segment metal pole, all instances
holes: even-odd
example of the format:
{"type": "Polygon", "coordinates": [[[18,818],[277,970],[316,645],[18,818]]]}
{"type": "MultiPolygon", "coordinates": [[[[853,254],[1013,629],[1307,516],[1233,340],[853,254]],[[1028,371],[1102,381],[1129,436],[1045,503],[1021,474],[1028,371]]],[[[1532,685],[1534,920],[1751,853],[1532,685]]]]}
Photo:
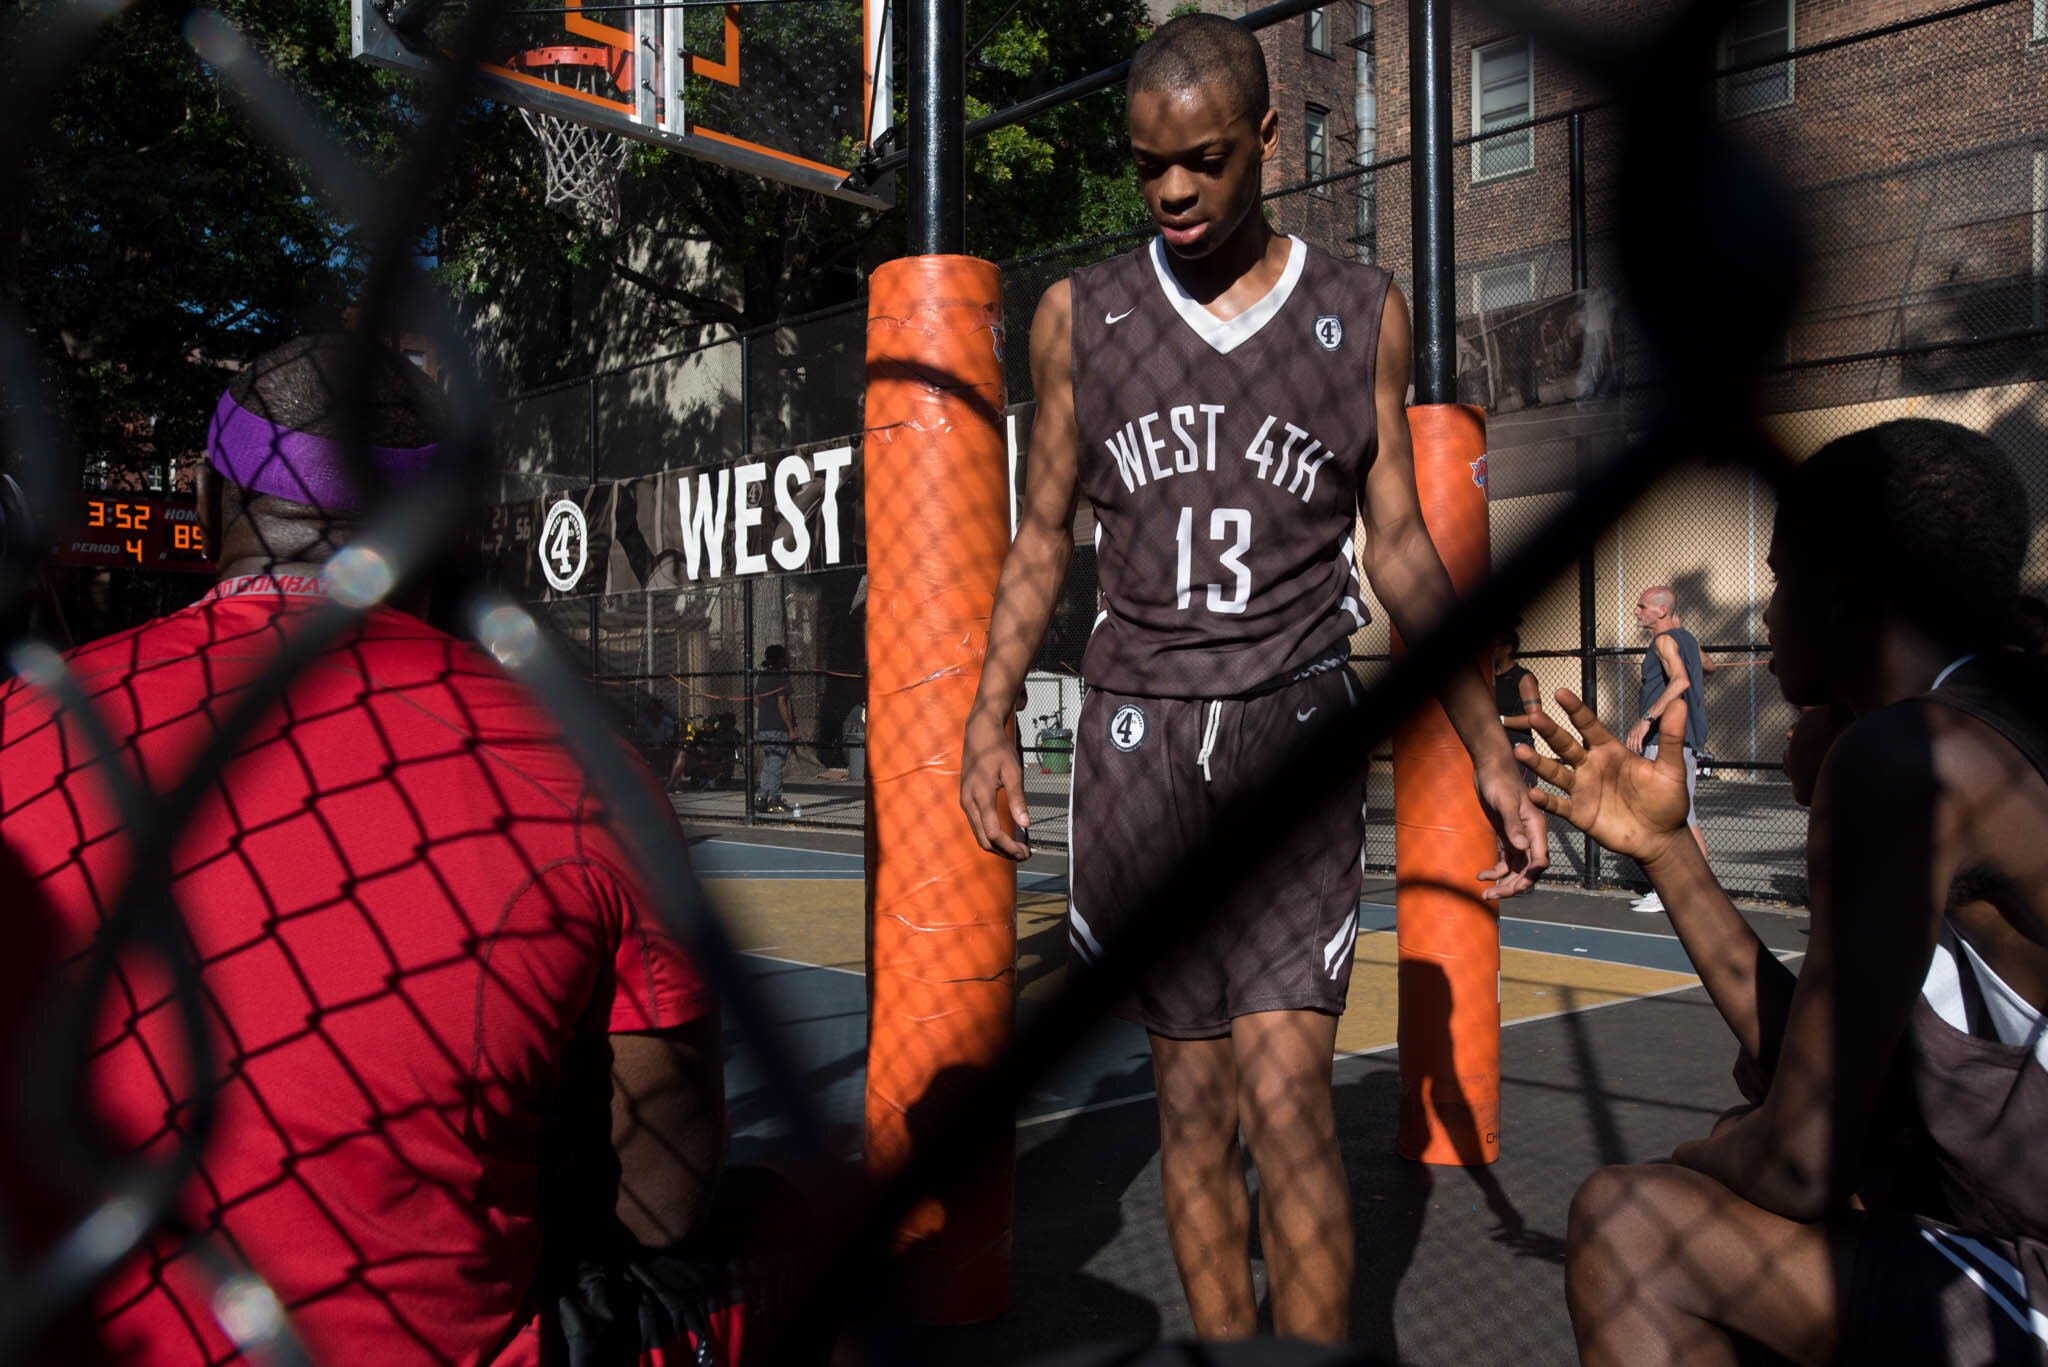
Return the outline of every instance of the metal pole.
{"type": "Polygon", "coordinates": [[[1412,146],[1412,210],[1415,404],[1455,403],[1454,289],[1454,249],[1451,168],[1451,75],[1449,69],[1449,0],[1409,0],[1412,146]]]}
{"type": "MultiPolygon", "coordinates": [[[[1579,695],[1593,711],[1599,711],[1599,658],[1592,653],[1599,638],[1599,622],[1593,610],[1593,552],[1590,546],[1579,558],[1579,695]]],[[[1585,115],[1576,109],[1571,112],[1571,285],[1575,289],[1585,289],[1585,115]]],[[[1585,860],[1578,874],[1581,887],[1599,886],[1599,848],[1591,836],[1585,836],[1585,860]]],[[[1579,483],[1582,489],[1594,476],[1588,464],[1595,459],[1592,440],[1582,436],[1579,440],[1579,483]]]]}
{"type": "MultiPolygon", "coordinates": [[[[1572,285],[1574,291],[1583,291],[1588,286],[1583,128],[1584,113],[1575,110],[1569,117],[1569,179],[1572,285]]],[[[1579,557],[1581,698],[1596,714],[1598,709],[1598,664],[1595,652],[1597,636],[1595,563],[1590,549],[1579,557]]],[[[1589,835],[1583,838],[1582,886],[1593,888],[1598,882],[1599,847],[1589,835]]],[[[1585,469],[1594,456],[1589,438],[1580,437],[1577,442],[1582,486],[1591,473],[1585,469]]]]}
{"type": "Polygon", "coordinates": [[[909,191],[909,255],[959,255],[964,242],[964,0],[913,0],[910,11],[911,82],[909,119],[912,172],[909,191]]]}
{"type": "Polygon", "coordinates": [[[743,642],[742,701],[744,750],[745,822],[751,827],[756,822],[756,802],[755,751],[756,717],[754,661],[755,640],[752,587],[754,580],[746,579],[741,581],[743,609],[743,642]]]}
{"type": "Polygon", "coordinates": [[[743,333],[737,342],[740,354],[740,396],[739,409],[740,431],[739,454],[743,456],[752,451],[751,358],[751,341],[743,333]]]}
{"type": "Polygon", "coordinates": [[[1584,116],[1582,111],[1574,110],[1569,118],[1569,177],[1572,286],[1575,291],[1584,290],[1588,286],[1586,215],[1583,130],[1584,116]]]}

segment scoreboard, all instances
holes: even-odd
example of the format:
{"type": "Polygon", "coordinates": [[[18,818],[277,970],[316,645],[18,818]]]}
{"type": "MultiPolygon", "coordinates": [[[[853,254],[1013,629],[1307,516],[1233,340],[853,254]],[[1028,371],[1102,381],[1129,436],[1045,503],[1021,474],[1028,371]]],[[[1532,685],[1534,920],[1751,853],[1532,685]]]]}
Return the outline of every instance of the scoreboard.
{"type": "Polygon", "coordinates": [[[142,494],[88,493],[81,495],[62,528],[53,549],[52,563],[63,565],[213,573],[214,566],[193,501],[142,494]]]}

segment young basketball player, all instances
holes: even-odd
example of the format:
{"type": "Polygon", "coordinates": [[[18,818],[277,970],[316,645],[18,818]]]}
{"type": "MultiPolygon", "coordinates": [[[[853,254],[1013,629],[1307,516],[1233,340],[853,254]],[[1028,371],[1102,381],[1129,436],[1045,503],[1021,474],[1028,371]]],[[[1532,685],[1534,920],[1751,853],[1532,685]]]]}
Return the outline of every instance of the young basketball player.
{"type": "MultiPolygon", "coordinates": [[[[1072,811],[1070,942],[1083,969],[1169,869],[1205,843],[1229,838],[1210,814],[1275,777],[1272,762],[1315,714],[1356,705],[1347,640],[1365,621],[1351,556],[1354,517],[1366,520],[1365,570],[1403,635],[1420,640],[1455,596],[1420,520],[1404,408],[1411,359],[1407,311],[1387,271],[1340,261],[1272,231],[1259,209],[1262,168],[1278,147],[1263,55],[1254,37],[1231,21],[1200,13],[1166,23],[1135,57],[1128,86],[1132,158],[1159,236],[1138,250],[1077,272],[1045,293],[1031,331],[1036,410],[1024,516],[997,590],[987,658],[963,747],[962,802],[982,847],[1020,859],[1027,851],[1003,826],[999,790],[1018,829],[1028,824],[1015,753],[1003,731],[1012,699],[1046,628],[1068,562],[1077,487],[1095,508],[1104,609],[1083,657],[1089,688],[1077,738],[1072,811]]],[[[1336,1019],[1345,1003],[1357,917],[1365,771],[1362,755],[1354,783],[1328,801],[1140,985],[1136,1009],[1152,1040],[1161,1122],[1162,1179],[1171,1242],[1198,1334],[1215,1339],[1249,1336],[1256,1322],[1240,1129],[1260,1176],[1261,1236],[1277,1333],[1333,1343],[1345,1336],[1353,1250],[1349,1201],[1329,1094],[1336,1019]]],[[[1478,791],[1505,840],[1489,896],[1525,889],[1545,860],[1532,808],[1482,678],[1475,669],[1446,686],[1443,702],[1475,762],[1478,791]]]]}

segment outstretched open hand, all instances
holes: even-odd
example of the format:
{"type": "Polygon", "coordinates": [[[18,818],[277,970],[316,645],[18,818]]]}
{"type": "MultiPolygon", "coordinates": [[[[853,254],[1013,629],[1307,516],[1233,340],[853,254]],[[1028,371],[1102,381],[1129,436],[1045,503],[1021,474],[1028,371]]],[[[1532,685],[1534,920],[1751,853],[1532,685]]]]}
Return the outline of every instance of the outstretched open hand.
{"type": "Polygon", "coordinates": [[[1674,840],[1685,839],[1688,802],[1682,753],[1685,704],[1673,701],[1660,717],[1658,757],[1652,761],[1632,752],[1611,734],[1577,695],[1562,688],[1554,695],[1579,734],[1575,737],[1545,713],[1531,713],[1533,726],[1559,758],[1542,757],[1525,744],[1514,747],[1518,758],[1564,795],[1537,788],[1529,796],[1546,812],[1559,815],[1609,849],[1647,865],[1665,855],[1674,840]]]}

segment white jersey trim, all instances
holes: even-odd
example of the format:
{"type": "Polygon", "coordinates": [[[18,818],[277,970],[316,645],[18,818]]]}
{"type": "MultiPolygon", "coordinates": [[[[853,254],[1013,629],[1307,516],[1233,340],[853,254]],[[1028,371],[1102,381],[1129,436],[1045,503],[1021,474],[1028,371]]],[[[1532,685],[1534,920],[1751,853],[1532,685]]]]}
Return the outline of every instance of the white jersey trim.
{"type": "Polygon", "coordinates": [[[2038,1011],[1999,976],[1949,920],[1944,920],[1921,992],[1937,1015],[1958,1034],[1970,1035],[1962,976],[1967,971],[1976,981],[1995,1039],[2004,1045],[2029,1049],[2037,1065],[2048,1069],[2048,1015],[2038,1011]]]}
{"type": "Polygon", "coordinates": [[[1266,295],[1232,319],[1219,319],[1190,294],[1173,274],[1167,260],[1163,237],[1154,237],[1150,249],[1150,259],[1163,293],[1185,323],[1219,354],[1227,354],[1255,336],[1289,300],[1305,269],[1308,248],[1302,239],[1289,234],[1290,255],[1280,280],[1266,295]]]}

